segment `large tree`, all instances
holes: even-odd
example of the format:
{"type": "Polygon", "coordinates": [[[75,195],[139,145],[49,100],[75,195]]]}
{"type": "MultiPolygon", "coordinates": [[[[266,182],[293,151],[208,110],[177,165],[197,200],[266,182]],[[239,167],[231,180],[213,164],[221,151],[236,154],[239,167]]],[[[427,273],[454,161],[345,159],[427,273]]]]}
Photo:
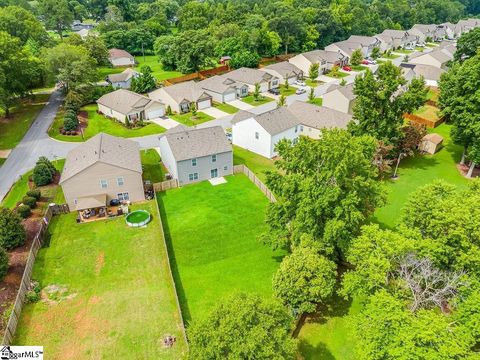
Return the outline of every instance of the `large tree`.
{"type": "Polygon", "coordinates": [[[24,226],[23,228],[22,220],[19,215],[15,212],[7,208],[0,207],[0,247],[9,250],[19,246],[23,245],[26,239],[26,232],[24,226]]]}
{"type": "Polygon", "coordinates": [[[321,245],[322,253],[335,258],[337,254],[343,257],[353,236],[357,234],[361,226],[377,207],[383,203],[383,187],[377,180],[378,173],[373,161],[377,145],[374,139],[368,136],[355,137],[343,130],[323,130],[320,140],[313,140],[303,136],[295,146],[285,140],[278,143],[277,149],[280,159],[276,163],[277,172],[268,172],[267,177],[267,185],[277,196],[277,202],[270,204],[267,213],[268,232],[264,234],[263,240],[273,246],[290,248],[299,243],[302,234],[309,234],[321,245]]]}
{"type": "Polygon", "coordinates": [[[11,36],[19,38],[22,44],[26,44],[28,40],[32,40],[43,46],[48,40],[48,35],[40,21],[29,11],[23,8],[16,6],[9,6],[4,8],[0,8],[0,31],[5,31],[11,35],[11,36]]]}
{"type": "Polygon", "coordinates": [[[188,332],[190,347],[188,357],[193,360],[230,359],[296,359],[296,342],[291,336],[293,319],[286,309],[279,303],[271,300],[266,300],[254,295],[236,294],[218,304],[209,315],[192,323],[189,327],[188,332]]]}
{"type": "Polygon", "coordinates": [[[403,114],[410,113],[424,104],[427,92],[423,78],[414,79],[408,84],[402,75],[401,70],[390,62],[380,65],[375,76],[368,68],[365,72],[364,76],[357,76],[355,80],[354,91],[356,98],[353,110],[354,114],[354,121],[349,124],[349,128],[352,133],[356,135],[368,134],[387,144],[397,145],[403,135],[401,129],[404,123],[403,114]]]}
{"type": "Polygon", "coordinates": [[[63,33],[71,28],[73,21],[73,14],[70,10],[67,0],[40,0],[38,4],[38,9],[40,13],[43,17],[47,28],[56,31],[61,38],[63,37],[63,33]]]}
{"type": "Polygon", "coordinates": [[[454,59],[457,61],[461,61],[469,58],[476,55],[480,48],[480,28],[476,28],[464,34],[458,39],[457,44],[457,49],[454,55],[454,59]]]}

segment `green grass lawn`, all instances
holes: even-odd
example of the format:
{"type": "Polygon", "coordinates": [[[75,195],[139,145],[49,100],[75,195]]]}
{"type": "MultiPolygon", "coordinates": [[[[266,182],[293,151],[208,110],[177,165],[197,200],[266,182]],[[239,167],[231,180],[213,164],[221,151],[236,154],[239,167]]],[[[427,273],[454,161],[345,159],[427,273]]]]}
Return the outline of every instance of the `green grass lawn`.
{"type": "Polygon", "coordinates": [[[180,328],[180,319],[174,296],[174,288],[169,276],[168,263],[155,203],[151,201],[133,205],[132,209],[144,209],[150,212],[153,220],[144,228],[132,228],[127,226],[124,217],[82,224],[75,223],[76,213],[54,217],[49,228],[51,235],[50,247],[41,249],[35,263],[32,277],[44,287],[51,285],[66,288],[65,296],[57,296],[54,304],[42,301],[24,306],[14,343],[18,345],[42,344],[49,358],[76,359],[99,358],[131,358],[133,353],[135,358],[166,359],[180,359],[186,348],[180,328]],[[176,344],[171,348],[163,348],[162,339],[167,334],[176,335],[176,344]]]}
{"type": "Polygon", "coordinates": [[[182,76],[183,74],[177,71],[170,71],[164,70],[162,66],[159,61],[158,56],[152,55],[147,55],[144,60],[144,56],[136,56],[135,59],[137,63],[135,70],[140,71],[141,65],[149,65],[153,72],[153,76],[159,81],[163,81],[164,80],[182,76]]]}
{"type": "Polygon", "coordinates": [[[145,123],[145,126],[139,128],[129,129],[122,124],[97,113],[97,104],[90,104],[82,108],[81,111],[86,111],[88,114],[88,125],[84,131],[84,137],[78,135],[70,136],[61,134],[60,129],[63,125],[63,111],[59,111],[53,123],[48,132],[49,136],[60,141],[77,142],[81,142],[89,139],[99,133],[102,132],[115,136],[127,138],[134,137],[138,137],[162,133],[166,131],[164,128],[154,123],[145,123]]]}
{"type": "Polygon", "coordinates": [[[28,129],[48,100],[50,94],[36,94],[30,99],[26,99],[10,109],[11,112],[9,118],[4,118],[4,113],[0,110],[0,150],[4,150],[13,149],[21,141],[28,129]]]}
{"type": "Polygon", "coordinates": [[[211,116],[200,111],[197,111],[197,114],[194,119],[193,116],[191,112],[180,114],[173,114],[169,116],[171,118],[178,122],[183,124],[187,126],[194,126],[214,119],[215,118],[211,116]]]}
{"type": "Polygon", "coordinates": [[[267,96],[265,96],[261,95],[258,101],[255,100],[252,94],[247,96],[241,99],[244,102],[253,106],[257,106],[262,105],[266,103],[274,101],[274,99],[267,96]]]}
{"type": "Polygon", "coordinates": [[[317,105],[318,106],[322,106],[323,102],[323,99],[321,98],[315,98],[312,100],[308,100],[307,102],[311,104],[317,105]]]}
{"type": "Polygon", "coordinates": [[[439,109],[436,107],[431,105],[425,104],[425,105],[414,111],[413,114],[421,117],[427,119],[434,121],[438,121],[440,119],[439,114],[439,109]]]}
{"type": "Polygon", "coordinates": [[[368,67],[365,66],[360,64],[361,65],[351,65],[352,70],[355,71],[363,71],[367,69],[368,67]]]}
{"type": "Polygon", "coordinates": [[[438,101],[439,93],[438,89],[430,88],[429,89],[427,95],[427,100],[431,100],[435,102],[437,102],[438,101]]]}
{"type": "Polygon", "coordinates": [[[407,55],[413,53],[413,50],[398,49],[398,50],[393,51],[396,53],[404,54],[407,55]]]}
{"type": "Polygon", "coordinates": [[[0,167],[4,164],[7,159],[5,158],[0,158],[0,167]]]}
{"type": "Polygon", "coordinates": [[[212,105],[216,108],[229,114],[234,114],[240,110],[234,106],[227,103],[218,103],[216,102],[212,105]]]}
{"type": "Polygon", "coordinates": [[[330,72],[326,74],[325,75],[332,78],[343,78],[349,75],[349,73],[345,72],[339,70],[335,73],[330,72]]]}
{"type": "Polygon", "coordinates": [[[415,51],[422,52],[424,51],[424,48],[422,47],[417,46],[416,48],[415,46],[415,51]]]}
{"type": "Polygon", "coordinates": [[[265,171],[270,170],[275,170],[274,161],[252,152],[237,146],[233,146],[234,152],[233,157],[234,165],[244,164],[252,171],[254,172],[259,179],[265,182],[265,171]]]}
{"type": "Polygon", "coordinates": [[[429,42],[429,43],[424,44],[426,45],[424,46],[429,47],[433,48],[438,46],[438,44],[429,42]]]}
{"type": "Polygon", "coordinates": [[[143,179],[151,181],[153,183],[161,182],[165,180],[165,173],[166,171],[161,161],[159,153],[154,149],[150,149],[146,150],[141,150],[141,159],[143,171],[143,179]]]}
{"type": "Polygon", "coordinates": [[[282,84],[279,86],[280,90],[280,94],[285,96],[289,96],[295,94],[295,93],[297,89],[296,87],[289,85],[289,88],[287,89],[284,84],[282,84]]]}
{"type": "Polygon", "coordinates": [[[188,321],[205,316],[222,299],[237,291],[253,293],[269,298],[272,294],[272,277],[281,262],[284,252],[274,251],[259,242],[258,237],[266,228],[264,216],[268,201],[258,188],[243,174],[226,177],[228,183],[214,186],[207,181],[158,194],[159,203],[173,271],[184,317],[188,321]]]}
{"type": "Polygon", "coordinates": [[[387,61],[388,60],[384,60],[379,59],[375,60],[377,63],[378,64],[386,63],[387,61]]]}
{"type": "Polygon", "coordinates": [[[396,55],[398,54],[391,53],[390,55],[386,54],[383,54],[381,57],[385,59],[389,59],[392,60],[400,57],[402,55],[396,55]]]}
{"type": "Polygon", "coordinates": [[[104,81],[107,76],[111,74],[115,74],[123,72],[126,68],[122,67],[103,66],[97,68],[98,78],[97,76],[97,81],[104,81]]]}
{"type": "Polygon", "coordinates": [[[315,80],[307,79],[305,79],[304,81],[308,87],[312,87],[314,88],[318,86],[320,84],[324,82],[320,82],[315,80]]]}

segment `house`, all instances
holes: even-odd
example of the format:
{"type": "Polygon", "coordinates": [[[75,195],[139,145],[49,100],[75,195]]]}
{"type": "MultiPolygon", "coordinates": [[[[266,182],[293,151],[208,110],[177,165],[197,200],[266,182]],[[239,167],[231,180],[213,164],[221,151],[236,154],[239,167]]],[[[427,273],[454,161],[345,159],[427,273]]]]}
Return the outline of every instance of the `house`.
{"type": "Polygon", "coordinates": [[[163,87],[153,91],[147,95],[152,99],[164,103],[166,107],[170,106],[171,110],[178,113],[182,113],[189,112],[192,103],[195,103],[196,108],[200,110],[208,108],[212,106],[212,96],[204,90],[194,81],[188,81],[169,86],[163,87]]]}
{"type": "Polygon", "coordinates": [[[76,147],[67,154],[60,181],[66,201],[71,211],[80,211],[98,208],[105,208],[112,199],[134,202],[145,200],[144,193],[139,145],[135,141],[100,133],[76,147]]]}
{"type": "Polygon", "coordinates": [[[403,30],[398,30],[386,29],[380,34],[375,36],[380,42],[380,49],[390,47],[385,50],[403,48],[414,48],[417,44],[419,40],[418,36],[409,34],[409,33],[403,30]]]}
{"type": "Polygon", "coordinates": [[[240,111],[233,116],[232,123],[232,143],[243,148],[267,158],[272,158],[276,156],[275,145],[284,138],[296,143],[300,134],[300,124],[296,116],[284,107],[280,107],[273,110],[257,115],[247,111],[240,111]]]}
{"type": "Polygon", "coordinates": [[[365,57],[370,54],[367,55],[367,49],[369,48],[364,48],[361,43],[357,42],[351,42],[347,40],[344,41],[341,41],[333,43],[325,47],[326,52],[327,51],[334,52],[339,52],[346,57],[351,58],[352,55],[355,50],[360,49],[365,57]]]}
{"type": "Polygon", "coordinates": [[[447,55],[453,59],[454,56],[456,52],[457,48],[455,44],[449,41],[444,41],[440,43],[437,49],[439,49],[447,55]]]}
{"type": "Polygon", "coordinates": [[[160,151],[162,160],[165,166],[174,179],[178,179],[179,185],[183,185],[191,183],[228,175],[233,174],[233,153],[232,146],[228,140],[222,127],[218,126],[204,128],[194,129],[189,128],[182,125],[178,125],[160,136],[160,151]]]}
{"type": "Polygon", "coordinates": [[[348,123],[352,120],[352,115],[322,106],[318,106],[301,101],[295,101],[289,105],[288,109],[298,120],[300,124],[300,134],[315,139],[320,138],[323,129],[327,128],[328,129],[333,128],[346,129],[348,123]]]}
{"type": "Polygon", "coordinates": [[[125,124],[127,117],[129,122],[134,123],[138,121],[149,120],[161,117],[165,115],[165,105],[158,101],[153,100],[147,97],[125,89],[120,89],[104,95],[97,100],[98,107],[98,111],[108,117],[113,118],[125,124]]]}
{"type": "Polygon", "coordinates": [[[381,53],[383,53],[387,51],[395,49],[394,48],[394,42],[392,37],[388,35],[380,34],[375,35],[375,37],[379,42],[379,48],[381,53]]]}
{"type": "Polygon", "coordinates": [[[409,35],[413,35],[418,37],[418,41],[421,45],[429,41],[438,41],[442,39],[441,32],[437,32],[437,25],[433,24],[425,25],[427,24],[415,24],[408,32],[409,35]]]}
{"type": "Polygon", "coordinates": [[[283,61],[266,66],[259,70],[264,71],[279,79],[282,84],[287,80],[289,84],[293,84],[296,80],[302,80],[304,76],[304,72],[292,63],[287,61],[283,61]]]}
{"type": "Polygon", "coordinates": [[[279,78],[259,69],[254,69],[243,67],[225,74],[225,76],[239,83],[245,84],[249,87],[249,91],[251,92],[255,91],[255,86],[257,83],[260,87],[260,92],[265,92],[270,89],[279,87],[279,78]]]}
{"type": "Polygon", "coordinates": [[[352,115],[354,102],[356,97],[353,91],[354,87],[353,83],[344,86],[337,84],[330,85],[326,92],[323,96],[323,106],[344,113],[352,115]]]}
{"type": "Polygon", "coordinates": [[[426,153],[430,154],[434,154],[439,150],[442,145],[443,141],[443,137],[438,134],[434,133],[429,133],[431,134],[428,134],[423,137],[419,146],[419,150],[426,153]]]}
{"type": "Polygon", "coordinates": [[[446,69],[448,62],[453,59],[453,56],[449,55],[440,49],[436,49],[436,50],[417,56],[413,58],[408,61],[412,64],[417,64],[430,65],[436,67],[440,69],[446,69]]]}
{"type": "Polygon", "coordinates": [[[462,35],[462,34],[470,31],[477,27],[480,27],[480,19],[463,19],[465,20],[461,20],[456,24],[456,28],[455,30],[458,36],[462,35]]]}
{"type": "Polygon", "coordinates": [[[71,29],[72,31],[77,32],[81,30],[92,30],[95,26],[94,24],[90,24],[84,23],[78,20],[74,20],[71,29]]]}
{"type": "Polygon", "coordinates": [[[447,22],[437,25],[437,31],[441,37],[442,34],[444,36],[441,38],[445,38],[451,40],[455,39],[457,37],[456,28],[455,24],[453,24],[449,22],[447,22]]]}
{"type": "Polygon", "coordinates": [[[371,54],[374,48],[380,48],[380,40],[375,37],[371,36],[365,36],[351,35],[347,41],[349,43],[355,44],[359,44],[365,57],[369,57],[371,54]]]}
{"type": "Polygon", "coordinates": [[[307,77],[309,73],[310,66],[315,63],[319,64],[319,74],[325,73],[332,69],[334,66],[341,67],[347,65],[349,61],[349,57],[337,51],[315,50],[299,54],[289,59],[288,61],[295,66],[301,70],[307,77]]]}
{"type": "Polygon", "coordinates": [[[213,101],[220,103],[225,103],[233,101],[239,98],[247,96],[249,89],[248,85],[234,81],[234,80],[225,76],[216,75],[196,83],[202,90],[212,97],[213,101]]]}
{"type": "Polygon", "coordinates": [[[407,81],[410,82],[414,78],[423,77],[425,80],[427,86],[432,86],[437,87],[441,76],[446,70],[430,65],[404,63],[403,63],[399,65],[402,70],[402,73],[407,81]]]}
{"type": "Polygon", "coordinates": [[[126,51],[121,49],[117,49],[113,48],[115,49],[109,49],[108,51],[109,53],[108,58],[110,62],[113,66],[134,66],[135,64],[135,58],[130,54],[126,51]]]}
{"type": "Polygon", "coordinates": [[[116,74],[111,74],[106,77],[106,81],[110,84],[111,84],[114,89],[128,89],[131,87],[131,83],[133,78],[138,78],[140,75],[140,73],[130,68],[126,68],[122,73],[116,74]]]}
{"type": "Polygon", "coordinates": [[[85,40],[89,35],[94,34],[90,29],[81,29],[81,30],[74,32],[77,34],[83,39],[81,40],[85,40]]]}

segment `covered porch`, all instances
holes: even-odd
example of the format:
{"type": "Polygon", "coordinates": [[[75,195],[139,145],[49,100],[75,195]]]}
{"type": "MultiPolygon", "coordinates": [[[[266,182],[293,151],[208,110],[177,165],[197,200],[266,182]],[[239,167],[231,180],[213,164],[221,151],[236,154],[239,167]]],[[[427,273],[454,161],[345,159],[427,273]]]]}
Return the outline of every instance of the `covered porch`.
{"type": "Polygon", "coordinates": [[[76,205],[76,209],[78,213],[77,222],[82,223],[105,219],[105,218],[110,217],[120,216],[128,213],[128,205],[123,205],[119,204],[114,206],[109,206],[107,203],[107,198],[106,194],[97,195],[79,198],[76,205]]]}

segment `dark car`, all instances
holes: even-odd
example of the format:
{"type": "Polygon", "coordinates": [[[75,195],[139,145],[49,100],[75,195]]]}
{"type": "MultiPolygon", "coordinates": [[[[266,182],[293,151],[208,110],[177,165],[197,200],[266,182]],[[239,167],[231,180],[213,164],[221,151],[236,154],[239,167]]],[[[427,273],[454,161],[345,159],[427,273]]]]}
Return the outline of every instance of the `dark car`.
{"type": "Polygon", "coordinates": [[[272,94],[276,95],[280,95],[280,89],[278,88],[274,88],[267,90],[272,94]]]}

